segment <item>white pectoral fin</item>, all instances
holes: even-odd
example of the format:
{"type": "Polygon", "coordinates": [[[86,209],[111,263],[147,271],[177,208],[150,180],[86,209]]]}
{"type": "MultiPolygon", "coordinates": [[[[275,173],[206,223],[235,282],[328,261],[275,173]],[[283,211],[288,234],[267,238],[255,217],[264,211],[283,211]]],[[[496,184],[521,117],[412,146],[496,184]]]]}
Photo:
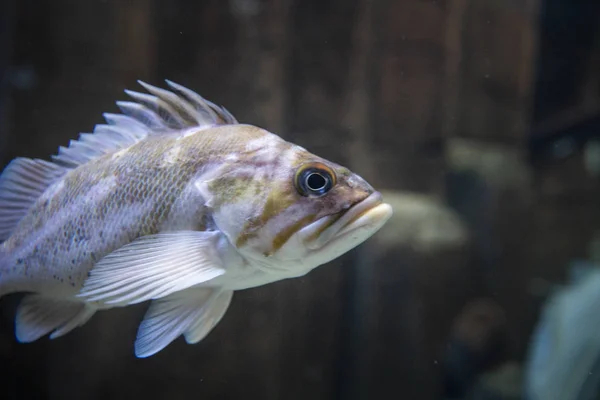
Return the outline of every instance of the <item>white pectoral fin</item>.
{"type": "Polygon", "coordinates": [[[192,288],[152,302],[139,328],[135,345],[135,353],[137,357],[142,358],[148,357],[160,351],[183,333],[188,343],[196,343],[203,339],[216,325],[221,319],[228,307],[232,297],[233,291],[224,291],[218,288],[192,288]]]}
{"type": "Polygon", "coordinates": [[[137,239],[103,258],[95,265],[78,296],[88,301],[96,301],[113,305],[125,305],[139,303],[147,300],[161,298],[211,280],[225,273],[217,247],[217,242],[221,233],[214,232],[181,231],[145,236],[137,239]]]}
{"type": "Polygon", "coordinates": [[[32,294],[24,297],[18,307],[16,316],[15,327],[15,334],[18,341],[24,343],[32,342],[51,332],[50,338],[53,339],[61,336],[69,332],[73,329],[84,324],[95,313],[95,308],[88,306],[83,302],[53,299],[36,294],[32,294]]]}

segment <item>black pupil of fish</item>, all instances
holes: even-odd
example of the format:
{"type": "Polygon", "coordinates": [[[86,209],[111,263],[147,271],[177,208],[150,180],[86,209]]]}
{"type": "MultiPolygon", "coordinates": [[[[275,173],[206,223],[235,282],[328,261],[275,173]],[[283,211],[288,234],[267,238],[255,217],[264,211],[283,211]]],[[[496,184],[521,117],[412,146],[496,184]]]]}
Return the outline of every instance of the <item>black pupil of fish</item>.
{"type": "Polygon", "coordinates": [[[327,188],[326,187],[328,183],[328,179],[319,173],[312,173],[307,176],[306,180],[306,184],[309,189],[313,191],[322,191],[327,188]]]}

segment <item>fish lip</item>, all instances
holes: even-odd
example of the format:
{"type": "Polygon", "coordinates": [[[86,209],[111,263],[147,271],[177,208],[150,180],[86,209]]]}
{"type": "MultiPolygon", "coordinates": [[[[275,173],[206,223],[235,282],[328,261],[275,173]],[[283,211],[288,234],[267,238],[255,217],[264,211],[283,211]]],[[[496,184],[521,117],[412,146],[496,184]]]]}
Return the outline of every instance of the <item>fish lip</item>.
{"type": "Polygon", "coordinates": [[[378,192],[374,192],[361,201],[355,204],[340,215],[340,213],[323,217],[317,222],[325,224],[333,220],[334,221],[315,238],[308,237],[304,244],[311,250],[319,249],[336,237],[358,228],[365,224],[360,224],[357,226],[353,226],[354,223],[370,211],[383,204],[382,194],[378,192]]]}

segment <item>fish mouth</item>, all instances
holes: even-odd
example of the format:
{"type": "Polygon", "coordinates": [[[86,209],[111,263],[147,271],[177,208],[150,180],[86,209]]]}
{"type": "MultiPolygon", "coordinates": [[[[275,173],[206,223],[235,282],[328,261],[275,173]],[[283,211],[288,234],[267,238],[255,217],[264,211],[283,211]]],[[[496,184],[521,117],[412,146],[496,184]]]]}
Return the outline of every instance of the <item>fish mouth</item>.
{"type": "Polygon", "coordinates": [[[389,219],[393,215],[392,207],[388,204],[383,202],[382,195],[378,192],[374,192],[366,198],[353,206],[344,212],[324,217],[316,221],[308,227],[302,230],[303,241],[308,249],[313,250],[321,249],[345,242],[344,247],[348,247],[348,250],[364,241],[380,229],[389,219]]]}

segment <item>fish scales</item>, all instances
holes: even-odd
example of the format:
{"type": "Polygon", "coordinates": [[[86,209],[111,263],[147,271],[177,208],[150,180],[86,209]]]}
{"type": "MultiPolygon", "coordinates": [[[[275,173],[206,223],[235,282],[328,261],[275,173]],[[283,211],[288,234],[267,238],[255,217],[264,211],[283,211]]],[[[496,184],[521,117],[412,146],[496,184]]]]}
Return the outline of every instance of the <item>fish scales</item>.
{"type": "Polygon", "coordinates": [[[119,102],[123,115],[106,114],[108,125],[98,125],[92,134],[82,134],[79,140],[60,150],[53,163],[40,160],[15,159],[0,176],[0,237],[5,239],[0,248],[0,295],[15,292],[28,292],[16,313],[16,336],[22,342],[33,341],[49,333],[51,338],[58,337],[83,324],[98,310],[152,301],[138,332],[135,347],[138,358],[153,355],[181,335],[190,343],[197,343],[210,332],[224,314],[235,291],[303,275],[355,247],[377,231],[390,218],[392,210],[366,181],[346,168],[319,157],[261,128],[238,123],[230,113],[182,86],[169,82],[172,92],[140,82],[152,94],[148,95],[127,91],[137,102],[119,102]]]}
{"type": "MultiPolygon", "coordinates": [[[[110,154],[84,165],[72,171],[60,182],[36,202],[31,211],[18,225],[13,236],[4,243],[7,249],[19,249],[14,255],[26,276],[33,276],[54,283],[57,291],[68,296],[79,290],[95,262],[114,250],[139,237],[159,232],[161,225],[167,223],[171,208],[193,176],[198,174],[210,164],[227,162],[223,158],[232,154],[244,154],[246,142],[224,126],[207,129],[187,137],[173,136],[159,136],[132,146],[116,156],[110,154]],[[174,147],[181,149],[176,163],[165,161],[165,154],[174,147]]],[[[235,177],[241,183],[236,186],[240,196],[246,193],[251,197],[258,189],[260,181],[251,189],[246,185],[244,177],[235,177]]],[[[242,139],[255,139],[264,136],[265,132],[253,131],[242,139]]],[[[204,215],[196,213],[198,220],[193,221],[189,229],[197,228],[204,215]]],[[[180,211],[182,218],[192,217],[180,211]]],[[[16,273],[21,272],[20,268],[13,268],[16,273]]],[[[186,212],[190,208],[184,205],[186,212]]]]}

